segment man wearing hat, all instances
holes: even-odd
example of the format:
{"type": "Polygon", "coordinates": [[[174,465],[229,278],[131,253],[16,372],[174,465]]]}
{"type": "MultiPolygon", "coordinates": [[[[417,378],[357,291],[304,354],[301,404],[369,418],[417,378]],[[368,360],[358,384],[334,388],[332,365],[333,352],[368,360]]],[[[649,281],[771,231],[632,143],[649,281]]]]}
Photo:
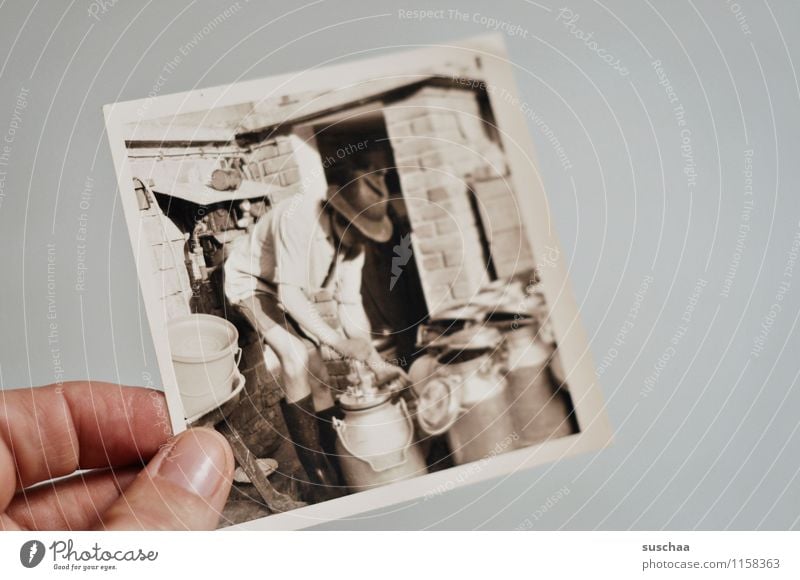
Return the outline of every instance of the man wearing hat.
{"type": "Polygon", "coordinates": [[[342,186],[329,186],[325,200],[308,193],[300,193],[277,204],[259,219],[249,236],[233,249],[225,264],[225,292],[228,298],[252,324],[279,358],[285,394],[284,415],[299,458],[312,482],[322,486],[336,485],[334,474],[321,448],[312,395],[312,385],[316,387],[324,373],[319,347],[326,346],[345,358],[359,360],[374,366],[383,362],[371,344],[369,323],[361,300],[361,273],[364,262],[364,243],[388,241],[392,233],[392,225],[387,215],[388,195],[381,172],[356,170],[342,186]],[[326,292],[334,297],[343,334],[338,332],[323,319],[314,303],[320,292],[326,292]]]}

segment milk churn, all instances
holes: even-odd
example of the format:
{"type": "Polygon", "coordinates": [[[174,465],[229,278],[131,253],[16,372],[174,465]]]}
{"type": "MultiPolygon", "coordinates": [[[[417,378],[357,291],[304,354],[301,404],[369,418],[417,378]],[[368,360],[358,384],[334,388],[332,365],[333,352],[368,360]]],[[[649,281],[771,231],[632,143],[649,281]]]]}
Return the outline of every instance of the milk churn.
{"type": "Polygon", "coordinates": [[[333,418],[333,425],[337,435],[336,447],[344,477],[349,488],[356,492],[422,475],[427,472],[425,460],[414,442],[414,425],[405,401],[390,388],[375,390],[362,384],[349,389],[339,397],[339,404],[344,413],[344,419],[333,418]]]}
{"type": "Polygon", "coordinates": [[[409,370],[409,377],[414,388],[418,395],[426,380],[431,379],[438,365],[436,358],[447,348],[448,337],[478,322],[481,315],[474,306],[461,306],[444,310],[430,317],[429,321],[419,327],[417,335],[417,348],[426,352],[414,361],[409,370]]]}
{"type": "Polygon", "coordinates": [[[502,357],[507,373],[509,407],[515,430],[519,435],[517,447],[525,447],[552,438],[562,437],[574,433],[571,404],[567,392],[556,385],[549,365],[555,348],[543,340],[539,332],[539,325],[533,315],[496,311],[489,316],[487,322],[502,331],[504,339],[502,357]]]}
{"type": "Polygon", "coordinates": [[[434,377],[425,383],[421,390],[418,406],[418,421],[422,430],[431,435],[446,434],[455,464],[463,464],[500,454],[513,448],[516,437],[509,411],[507,397],[507,384],[493,355],[501,343],[501,337],[496,329],[473,325],[449,337],[446,348],[437,359],[439,366],[434,377]]]}

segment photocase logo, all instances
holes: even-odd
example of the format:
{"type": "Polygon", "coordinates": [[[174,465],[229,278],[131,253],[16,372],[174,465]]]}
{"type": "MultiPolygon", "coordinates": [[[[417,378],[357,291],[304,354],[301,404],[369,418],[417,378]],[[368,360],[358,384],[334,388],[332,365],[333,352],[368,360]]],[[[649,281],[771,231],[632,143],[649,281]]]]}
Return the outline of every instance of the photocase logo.
{"type": "Polygon", "coordinates": [[[20,550],[20,561],[23,566],[27,568],[33,568],[40,564],[44,557],[46,549],[43,543],[37,540],[30,540],[23,544],[20,550]]]}
{"type": "Polygon", "coordinates": [[[403,271],[402,267],[408,263],[412,255],[411,240],[410,232],[402,237],[399,244],[393,247],[394,255],[392,259],[390,286],[390,291],[392,290],[401,275],[403,271]]]}

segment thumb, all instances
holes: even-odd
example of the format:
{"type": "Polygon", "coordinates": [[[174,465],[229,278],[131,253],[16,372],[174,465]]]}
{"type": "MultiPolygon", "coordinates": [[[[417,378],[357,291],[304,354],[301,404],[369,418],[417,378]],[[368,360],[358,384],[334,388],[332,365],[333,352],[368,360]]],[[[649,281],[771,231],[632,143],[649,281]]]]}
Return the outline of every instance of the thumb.
{"type": "Polygon", "coordinates": [[[108,530],[210,530],[216,527],[231,487],[234,467],[232,452],[224,437],[212,429],[197,428],[183,432],[161,449],[123,494],[102,517],[100,528],[108,530]]]}

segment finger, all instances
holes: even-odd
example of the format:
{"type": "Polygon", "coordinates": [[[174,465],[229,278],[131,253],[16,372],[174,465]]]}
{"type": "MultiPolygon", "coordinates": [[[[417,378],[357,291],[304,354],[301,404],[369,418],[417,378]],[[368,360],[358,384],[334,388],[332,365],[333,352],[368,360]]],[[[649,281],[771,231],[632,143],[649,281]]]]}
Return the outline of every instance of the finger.
{"type": "MultiPolygon", "coordinates": [[[[135,463],[142,464],[153,455],[171,434],[164,395],[151,389],[121,386],[99,382],[73,382],[37,388],[0,391],[0,440],[13,455],[14,465],[0,463],[0,472],[14,467],[22,487],[45,480],[70,474],[79,468],[126,466],[135,463]]],[[[0,481],[0,498],[8,492],[0,481]]],[[[1,451],[0,462],[5,460],[1,451]]]]}
{"type": "Polygon", "coordinates": [[[20,526],[7,515],[3,513],[0,513],[0,531],[19,531],[24,530],[20,526]]]}
{"type": "Polygon", "coordinates": [[[132,482],[141,470],[140,468],[124,468],[119,470],[105,470],[82,474],[19,492],[14,498],[6,511],[6,515],[22,528],[32,530],[85,530],[97,525],[103,514],[132,482]]]}
{"type": "Polygon", "coordinates": [[[234,467],[234,461],[230,447],[222,435],[211,429],[197,428],[182,433],[160,451],[123,494],[104,515],[99,528],[109,530],[208,530],[216,527],[231,486],[234,467]]]}
{"type": "Polygon", "coordinates": [[[4,442],[0,438],[0,530],[17,529],[17,527],[11,524],[3,514],[14,494],[17,482],[13,456],[4,442]]]}

